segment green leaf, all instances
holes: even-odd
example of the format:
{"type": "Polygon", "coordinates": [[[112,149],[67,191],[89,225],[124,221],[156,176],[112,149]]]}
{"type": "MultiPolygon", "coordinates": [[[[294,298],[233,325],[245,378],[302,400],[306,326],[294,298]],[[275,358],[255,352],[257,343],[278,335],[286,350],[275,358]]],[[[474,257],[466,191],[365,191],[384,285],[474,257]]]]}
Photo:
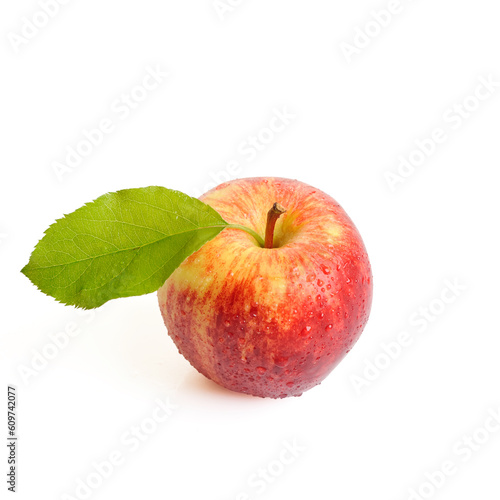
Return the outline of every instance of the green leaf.
{"type": "Polygon", "coordinates": [[[21,270],[41,291],[64,303],[87,309],[95,308],[114,298],[146,294],[156,291],[184,260],[229,225],[215,210],[197,199],[167,188],[154,186],[143,188],[122,190],[104,195],[56,221],[46,232],[35,248],[28,264],[21,270]]]}

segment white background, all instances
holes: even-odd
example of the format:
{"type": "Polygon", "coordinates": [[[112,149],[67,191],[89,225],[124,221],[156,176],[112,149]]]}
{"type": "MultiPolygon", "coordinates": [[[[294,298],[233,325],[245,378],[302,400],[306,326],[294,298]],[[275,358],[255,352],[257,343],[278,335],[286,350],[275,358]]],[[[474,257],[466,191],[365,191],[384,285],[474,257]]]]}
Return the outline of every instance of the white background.
{"type": "MultiPolygon", "coordinates": [[[[481,102],[468,98],[469,117],[455,120],[453,107],[474,94],[482,78],[500,82],[498,7],[492,0],[403,1],[385,28],[370,23],[368,43],[360,33],[375,13],[388,8],[388,2],[246,0],[220,16],[209,0],[71,1],[20,44],[23,26],[41,10],[34,0],[3,1],[0,14],[1,34],[0,262],[1,274],[1,439],[6,435],[6,386],[15,383],[18,394],[18,497],[22,499],[84,498],[74,490],[94,472],[92,463],[106,461],[112,452],[122,453],[123,461],[91,494],[91,498],[158,498],[228,500],[239,498],[286,499],[408,499],[413,488],[421,498],[444,499],[499,498],[500,433],[487,415],[500,412],[498,300],[499,132],[500,86],[481,102]],[[111,301],[89,317],[42,294],[19,272],[46,228],[56,219],[108,191],[159,184],[197,196],[214,177],[224,181],[227,162],[237,161],[240,177],[277,176],[295,178],[325,190],[343,206],[361,231],[372,262],[375,288],[371,318],[357,346],[322,384],[299,397],[276,401],[245,396],[223,390],[196,372],[177,352],[162,323],[155,295],[111,301]],[[58,178],[52,166],[106,117],[116,126],[78,166],[58,178]],[[447,139],[392,190],[385,176],[416,148],[415,141],[430,138],[435,128],[443,129],[447,139]],[[251,162],[240,145],[267,126],[276,108],[296,116],[251,162]],[[158,67],[170,75],[145,97],[126,118],[116,110],[116,101],[140,84],[148,68],[158,67]],[[121,437],[155,414],[156,399],[168,400],[178,408],[134,451],[121,437]],[[20,368],[30,366],[56,335],[75,322],[80,333],[33,375],[22,378],[20,368]],[[389,363],[382,348],[404,332],[413,340],[389,363]],[[439,488],[424,484],[447,460],[456,467],[439,488]],[[463,288],[449,303],[439,302],[447,279],[463,288]],[[383,366],[358,391],[354,383],[374,361],[383,366]],[[285,441],[301,449],[291,463],[279,465],[285,441]],[[342,43],[363,45],[348,63],[342,43]],[[430,322],[419,315],[430,304],[435,312],[430,322]],[[254,482],[265,470],[272,482],[254,482]]],[[[7,450],[2,444],[2,478],[6,472],[7,450]]],[[[1,479],[2,499],[8,485],[1,479]]]]}

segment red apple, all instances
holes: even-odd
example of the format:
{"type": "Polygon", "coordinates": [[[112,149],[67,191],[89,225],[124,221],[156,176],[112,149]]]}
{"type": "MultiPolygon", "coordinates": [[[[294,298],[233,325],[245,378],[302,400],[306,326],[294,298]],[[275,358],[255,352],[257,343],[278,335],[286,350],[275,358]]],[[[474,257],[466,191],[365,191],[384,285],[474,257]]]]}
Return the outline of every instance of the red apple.
{"type": "Polygon", "coordinates": [[[246,225],[264,237],[269,209],[277,202],[287,210],[276,222],[273,248],[263,248],[249,233],[235,229],[226,229],[183,262],[173,273],[158,292],[159,305],[169,334],[182,354],[201,373],[218,384],[231,390],[262,397],[280,398],[299,395],[320,383],[350,350],[361,334],[369,315],[372,298],[372,278],[370,265],[364,245],[356,228],[339,204],[324,192],[298,181],[281,178],[246,178],[222,184],[199,198],[220,213],[228,223],[246,225]]]}

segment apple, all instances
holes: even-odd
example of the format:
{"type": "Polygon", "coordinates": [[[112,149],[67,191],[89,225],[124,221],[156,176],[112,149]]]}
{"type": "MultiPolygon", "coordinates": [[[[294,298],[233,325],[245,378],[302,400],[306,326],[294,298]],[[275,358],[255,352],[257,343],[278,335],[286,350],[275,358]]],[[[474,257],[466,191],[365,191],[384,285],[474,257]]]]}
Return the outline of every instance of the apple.
{"type": "Polygon", "coordinates": [[[227,389],[260,397],[280,398],[299,395],[321,382],[351,349],[360,336],[368,319],[372,300],[372,277],[370,264],[363,242],[354,224],[336,201],[320,190],[298,181],[281,178],[247,178],[223,183],[199,198],[220,213],[227,222],[246,226],[267,237],[264,248],[248,232],[226,229],[185,260],[172,274],[158,292],[159,305],[168,333],[182,355],[202,374],[227,389]]]}

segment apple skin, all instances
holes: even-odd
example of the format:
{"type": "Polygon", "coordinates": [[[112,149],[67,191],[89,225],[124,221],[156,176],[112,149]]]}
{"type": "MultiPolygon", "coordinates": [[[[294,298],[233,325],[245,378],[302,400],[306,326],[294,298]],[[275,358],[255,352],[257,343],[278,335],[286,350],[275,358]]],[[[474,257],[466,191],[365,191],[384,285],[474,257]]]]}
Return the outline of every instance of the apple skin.
{"type": "Polygon", "coordinates": [[[351,349],[360,336],[369,316],[372,299],[372,279],[371,268],[363,242],[352,221],[336,201],[321,191],[296,180],[281,178],[246,178],[223,183],[199,198],[218,211],[227,222],[248,226],[264,237],[268,211],[276,201],[288,210],[277,222],[274,235],[274,249],[261,248],[253,237],[242,230],[226,229],[183,262],[173,273],[158,292],[159,305],[168,332],[182,355],[201,373],[218,384],[230,390],[262,397],[280,398],[299,395],[321,382],[351,349]]]}

